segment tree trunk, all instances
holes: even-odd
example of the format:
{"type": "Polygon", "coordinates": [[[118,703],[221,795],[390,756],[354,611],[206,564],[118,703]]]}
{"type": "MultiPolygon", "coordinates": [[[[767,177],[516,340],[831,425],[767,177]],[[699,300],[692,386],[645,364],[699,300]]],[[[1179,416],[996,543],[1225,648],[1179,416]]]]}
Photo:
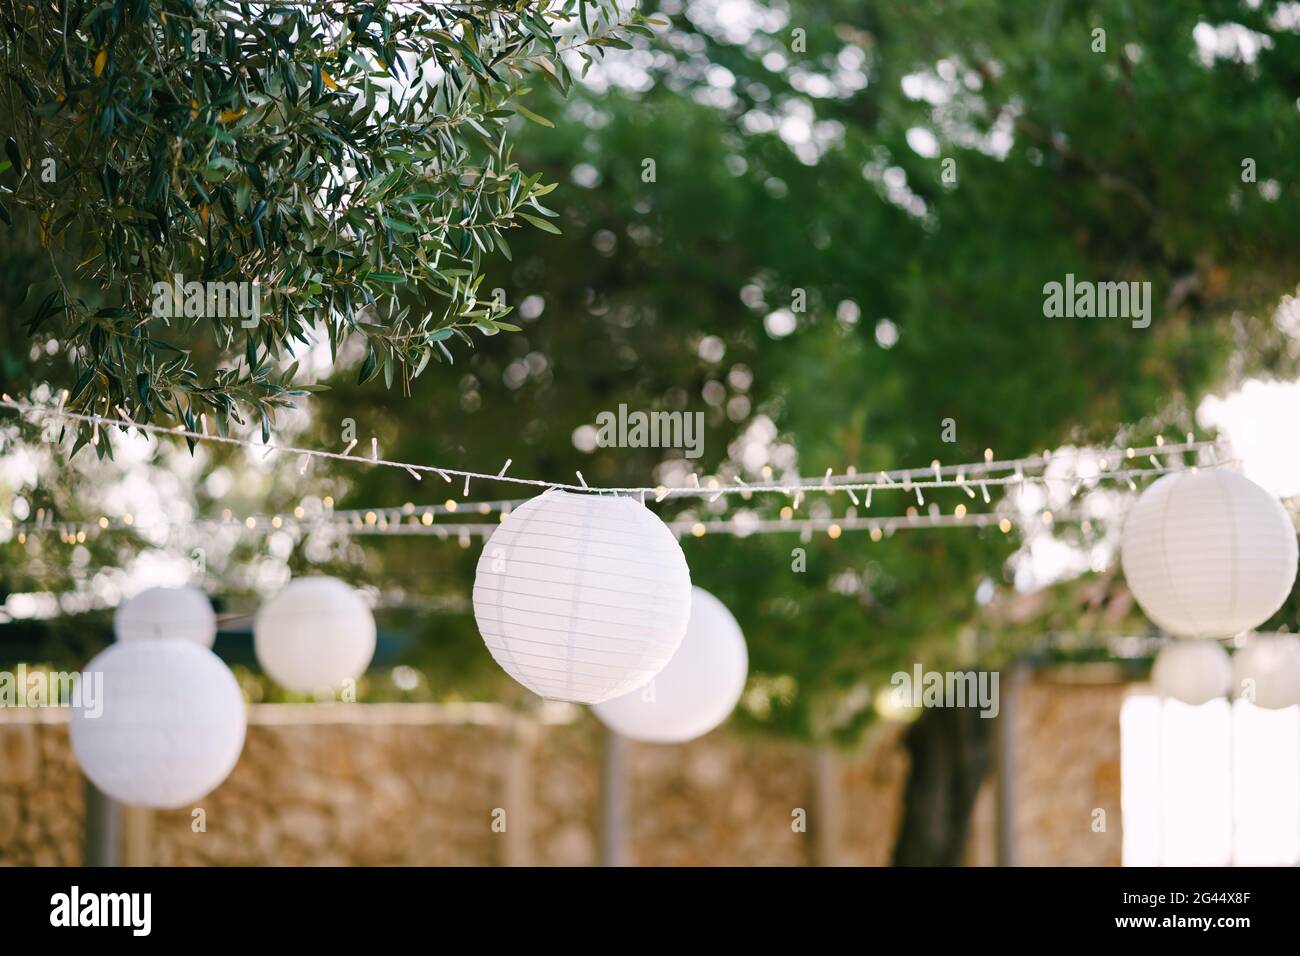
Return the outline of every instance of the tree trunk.
{"type": "Polygon", "coordinates": [[[905,735],[904,742],[910,755],[911,769],[905,792],[903,818],[894,850],[893,865],[914,866],[956,866],[963,862],[973,807],[980,788],[991,768],[995,721],[982,717],[976,708],[926,708],[905,735]]]}

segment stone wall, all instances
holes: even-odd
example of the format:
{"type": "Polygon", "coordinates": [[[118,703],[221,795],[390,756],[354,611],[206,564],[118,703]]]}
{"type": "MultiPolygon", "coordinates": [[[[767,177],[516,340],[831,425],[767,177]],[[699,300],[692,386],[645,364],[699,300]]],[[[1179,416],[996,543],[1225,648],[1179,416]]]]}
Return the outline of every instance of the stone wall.
{"type": "Polygon", "coordinates": [[[1014,714],[1017,751],[1013,788],[1015,806],[1013,836],[1017,864],[1030,866],[1054,865],[1119,866],[1122,859],[1119,711],[1129,687],[1119,684],[1072,683],[1045,675],[1023,687],[1014,714]],[[1094,820],[1104,820],[1104,831],[1094,829],[1094,820]],[[1104,810],[1104,819],[1094,812],[1104,810]]]}
{"type": "MultiPolygon", "coordinates": [[[[253,705],[244,754],[230,778],[196,808],[131,817],[130,860],[172,865],[354,864],[359,865],[590,865],[597,862],[601,732],[592,719],[574,708],[549,715],[544,723],[519,723],[494,705],[253,705]]],[[[629,862],[641,865],[885,865],[890,860],[908,768],[899,725],[883,725],[853,754],[832,754],[718,733],[679,748],[629,744],[626,750],[629,862]]],[[[1120,843],[1118,710],[1124,687],[1065,687],[1038,680],[1022,689],[1013,719],[1017,736],[1014,831],[1018,862],[1026,864],[1118,864],[1120,843]],[[1107,809],[1108,832],[1094,833],[1090,824],[1094,807],[1107,809]]],[[[0,864],[76,864],[82,861],[83,784],[70,752],[63,711],[0,710],[0,864]]],[[[996,799],[991,780],[977,804],[967,862],[986,866],[996,861],[996,799]]]]}
{"type": "Polygon", "coordinates": [[[59,711],[19,711],[8,713],[0,709],[0,862],[27,865],[77,865],[82,859],[83,783],[68,743],[64,713],[59,711]]]}

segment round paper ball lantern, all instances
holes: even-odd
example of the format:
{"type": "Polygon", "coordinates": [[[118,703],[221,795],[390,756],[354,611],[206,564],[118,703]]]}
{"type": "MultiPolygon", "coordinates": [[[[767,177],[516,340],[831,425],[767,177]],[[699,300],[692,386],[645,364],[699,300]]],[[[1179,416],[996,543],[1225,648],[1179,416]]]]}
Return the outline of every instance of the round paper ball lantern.
{"type": "Polygon", "coordinates": [[[748,672],[748,654],[740,627],[723,603],[700,587],[693,587],[690,616],[684,640],[665,668],[642,688],[595,705],[594,712],[606,726],[628,739],[656,743],[682,743],[709,733],[727,719],[743,692],[748,672]]]}
{"type": "Polygon", "coordinates": [[[1232,664],[1228,654],[1217,640],[1205,639],[1176,639],[1166,643],[1157,655],[1152,668],[1151,679],[1158,693],[1191,705],[1199,705],[1227,695],[1232,681],[1232,664]]]}
{"type": "Polygon", "coordinates": [[[630,692],[646,684],[665,667],[683,640],[691,608],[690,576],[680,545],[665,524],[634,498],[577,494],[556,490],[533,498],[509,513],[485,545],[477,565],[473,601],[478,628],[493,658],[515,680],[544,698],[593,704],[630,692]]]}
{"type": "Polygon", "coordinates": [[[254,640],[256,656],[265,672],[287,689],[303,693],[315,693],[334,689],[364,673],[373,657],[376,645],[376,628],[372,612],[357,591],[346,583],[331,577],[314,576],[296,579],[259,609],[254,622],[254,640]]]}
{"type": "Polygon", "coordinates": [[[1233,655],[1233,680],[1234,694],[1263,708],[1282,709],[1300,703],[1300,640],[1292,635],[1253,635],[1247,644],[1233,655]]]}
{"type": "Polygon", "coordinates": [[[81,704],[70,711],[71,746],[84,773],[104,794],[124,804],[157,809],[172,809],[193,804],[221,784],[237,763],[243,747],[246,725],[245,703],[237,681],[225,664],[207,649],[187,639],[116,642],[91,660],[81,678],[81,704]]]}
{"type": "Polygon", "coordinates": [[[1293,523],[1275,496],[1242,476],[1223,468],[1169,474],[1154,482],[1133,505],[1124,524],[1121,561],[1129,587],[1147,616],[1159,627],[1179,637],[1229,637],[1256,627],[1273,615],[1290,594],[1297,573],[1297,540],[1293,523]]]}
{"type": "Polygon", "coordinates": [[[190,586],[149,588],[119,605],[114,613],[114,631],[118,641],[145,640],[171,638],[188,640],[208,648],[212,647],[216,634],[216,618],[208,597],[200,589],[190,586]]]}

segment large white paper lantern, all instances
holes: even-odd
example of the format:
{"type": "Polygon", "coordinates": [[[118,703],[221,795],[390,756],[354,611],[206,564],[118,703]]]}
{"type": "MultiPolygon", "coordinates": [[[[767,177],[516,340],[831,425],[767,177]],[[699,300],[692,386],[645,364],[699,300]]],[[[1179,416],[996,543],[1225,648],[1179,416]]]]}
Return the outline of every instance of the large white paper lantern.
{"type": "Polygon", "coordinates": [[[1256,627],[1276,613],[1291,591],[1297,572],[1297,540],[1293,523],[1274,495],[1225,467],[1166,475],[1151,485],[1132,506],[1124,526],[1121,559],[1128,585],[1147,616],[1158,626],[1179,637],[1229,637],[1256,627]]]}
{"type": "Polygon", "coordinates": [[[262,668],[283,687],[302,693],[318,693],[332,690],[364,673],[372,660],[376,645],[376,628],[372,612],[358,592],[346,583],[332,577],[312,576],[294,580],[259,609],[254,622],[255,651],[262,668]]]}
{"type": "Polygon", "coordinates": [[[185,639],[209,648],[214,644],[217,629],[216,618],[206,593],[192,586],[156,587],[147,589],[118,605],[114,615],[114,631],[118,641],[168,638],[185,639]]]}
{"type": "Polygon", "coordinates": [[[1166,643],[1157,654],[1152,669],[1151,680],[1158,693],[1191,705],[1199,705],[1228,695],[1233,675],[1231,659],[1218,641],[1210,639],[1175,639],[1166,643]]]}
{"type": "Polygon", "coordinates": [[[682,743],[709,733],[727,719],[743,692],[748,672],[748,654],[740,627],[722,601],[698,587],[693,587],[689,622],[685,637],[666,667],[644,687],[595,705],[593,711],[604,724],[625,738],[654,743],[682,743]]]}
{"type": "Polygon", "coordinates": [[[116,642],[90,661],[81,677],[81,701],[70,713],[70,737],[74,753],[85,775],[106,795],[124,804],[157,809],[171,809],[193,804],[220,785],[236,765],[243,747],[246,725],[245,703],[237,681],[226,665],[209,650],[187,639],[116,642]],[[102,687],[102,699],[91,698],[102,687]]]}
{"type": "Polygon", "coordinates": [[[1262,708],[1281,709],[1300,703],[1300,640],[1291,635],[1253,635],[1245,646],[1233,655],[1233,688],[1236,695],[1262,708]]]}
{"type": "Polygon", "coordinates": [[[473,599],[478,628],[492,656],[514,679],[545,698],[594,704],[642,687],[663,669],[682,642],[690,612],[691,592],[689,573],[680,545],[666,525],[634,498],[549,491],[514,509],[495,530],[478,560],[473,599]]]}

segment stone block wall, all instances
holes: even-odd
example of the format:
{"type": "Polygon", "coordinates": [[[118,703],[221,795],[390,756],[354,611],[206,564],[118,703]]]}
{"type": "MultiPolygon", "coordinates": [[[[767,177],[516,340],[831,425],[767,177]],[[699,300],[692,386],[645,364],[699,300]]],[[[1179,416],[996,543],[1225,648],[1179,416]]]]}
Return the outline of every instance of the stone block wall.
{"type": "MultiPolygon", "coordinates": [[[[581,711],[543,724],[518,724],[495,705],[253,705],[243,757],[228,780],[195,808],[149,814],[129,859],[168,865],[591,865],[597,863],[601,732],[581,711]]],[[[807,748],[737,737],[724,731],[680,747],[627,745],[628,859],[637,865],[887,865],[900,821],[909,760],[900,743],[904,725],[882,725],[856,753],[819,755],[807,748]]],[[[1026,864],[1118,864],[1120,846],[1118,713],[1125,687],[1065,687],[1036,680],[1023,689],[1013,718],[1017,737],[1014,830],[1019,862],[1026,864]],[[1095,834],[1090,825],[1095,807],[1107,809],[1108,831],[1095,834]]],[[[84,785],[69,748],[64,711],[0,710],[0,865],[79,864],[83,859],[84,785]]],[[[996,801],[991,779],[977,803],[967,860],[976,866],[995,863],[996,801]]]]}

